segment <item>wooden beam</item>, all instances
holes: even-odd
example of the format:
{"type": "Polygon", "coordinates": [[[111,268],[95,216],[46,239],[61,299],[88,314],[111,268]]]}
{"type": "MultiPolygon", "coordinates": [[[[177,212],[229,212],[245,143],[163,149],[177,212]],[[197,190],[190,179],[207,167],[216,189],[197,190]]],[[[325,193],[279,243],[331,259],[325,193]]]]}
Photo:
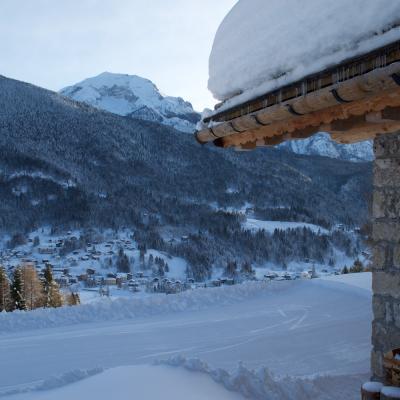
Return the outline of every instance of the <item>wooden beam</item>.
{"type": "Polygon", "coordinates": [[[400,120],[400,107],[388,107],[381,111],[382,119],[398,121],[400,120]]]}
{"type": "MultiPolygon", "coordinates": [[[[241,144],[279,136],[287,135],[287,138],[305,138],[310,136],[319,131],[331,131],[338,133],[356,129],[358,133],[360,129],[366,129],[366,133],[370,134],[370,138],[374,138],[376,134],[388,131],[392,131],[393,125],[385,125],[398,121],[393,118],[400,118],[398,112],[400,109],[400,87],[396,90],[383,92],[378,95],[369,97],[360,101],[336,106],[302,116],[295,117],[241,133],[237,133],[218,139],[223,147],[240,146],[241,144]],[[393,120],[387,120],[390,116],[393,120]]],[[[364,133],[361,140],[366,140],[364,133]]],[[[354,137],[360,136],[357,134],[354,137]]]]}
{"type": "Polygon", "coordinates": [[[351,129],[347,131],[328,131],[331,135],[332,139],[339,143],[346,144],[354,143],[375,138],[379,134],[387,134],[396,132],[400,131],[400,121],[396,122],[383,122],[379,124],[377,123],[366,123],[355,126],[351,129]]]}

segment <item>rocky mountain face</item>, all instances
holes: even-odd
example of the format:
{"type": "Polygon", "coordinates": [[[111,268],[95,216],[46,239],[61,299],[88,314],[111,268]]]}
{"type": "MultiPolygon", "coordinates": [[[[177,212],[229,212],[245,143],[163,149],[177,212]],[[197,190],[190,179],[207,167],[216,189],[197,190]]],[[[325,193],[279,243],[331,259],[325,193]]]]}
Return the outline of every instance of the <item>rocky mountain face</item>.
{"type": "Polygon", "coordinates": [[[129,75],[117,74],[105,72],[95,77],[87,79],[72,86],[62,89],[59,93],[74,100],[84,102],[97,108],[105,110],[119,115],[151,121],[170,126],[180,131],[190,133],[194,132],[196,123],[200,120],[199,114],[194,111],[191,104],[178,97],[163,96],[155,85],[149,80],[133,75],[129,75]]]}
{"type": "Polygon", "coordinates": [[[374,158],[372,141],[366,141],[347,145],[339,144],[330,139],[329,135],[325,133],[320,133],[304,140],[296,140],[285,142],[278,147],[298,154],[309,155],[318,155],[333,158],[357,162],[372,161],[374,158]]]}

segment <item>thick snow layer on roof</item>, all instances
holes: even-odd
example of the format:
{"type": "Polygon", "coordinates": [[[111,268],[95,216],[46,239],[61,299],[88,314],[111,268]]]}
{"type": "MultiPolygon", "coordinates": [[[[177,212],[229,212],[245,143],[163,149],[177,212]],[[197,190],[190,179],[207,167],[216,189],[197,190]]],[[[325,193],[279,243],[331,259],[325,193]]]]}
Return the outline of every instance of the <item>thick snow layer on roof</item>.
{"type": "Polygon", "coordinates": [[[341,62],[348,58],[365,53],[400,39],[400,0],[268,0],[239,0],[221,24],[215,38],[209,64],[209,88],[217,100],[224,101],[233,97],[224,107],[229,107],[288,84],[341,62]]]}

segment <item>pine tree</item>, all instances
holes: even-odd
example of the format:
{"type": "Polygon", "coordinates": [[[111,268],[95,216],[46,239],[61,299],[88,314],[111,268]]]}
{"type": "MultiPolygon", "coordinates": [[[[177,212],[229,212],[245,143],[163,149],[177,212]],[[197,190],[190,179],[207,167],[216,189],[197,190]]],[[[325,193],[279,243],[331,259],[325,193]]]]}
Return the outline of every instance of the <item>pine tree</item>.
{"type": "Polygon", "coordinates": [[[255,275],[255,272],[250,263],[250,262],[247,261],[243,263],[241,267],[241,274],[247,276],[245,277],[249,277],[255,275]]]}
{"type": "Polygon", "coordinates": [[[148,264],[148,269],[151,269],[153,266],[154,262],[154,258],[152,254],[149,255],[148,264]]]}
{"type": "Polygon", "coordinates": [[[230,278],[233,278],[237,276],[237,263],[233,261],[228,261],[225,270],[225,275],[230,278]]]}
{"type": "Polygon", "coordinates": [[[344,266],[343,271],[342,269],[342,274],[348,274],[349,272],[348,268],[346,267],[348,266],[344,266]]]}
{"type": "Polygon", "coordinates": [[[37,275],[36,269],[31,266],[25,266],[21,269],[24,286],[23,289],[24,298],[26,303],[26,307],[28,310],[32,310],[36,308],[43,307],[45,302],[41,283],[37,275]]]}
{"type": "Polygon", "coordinates": [[[118,272],[127,273],[131,272],[130,271],[130,266],[129,259],[125,253],[124,252],[122,248],[119,251],[117,261],[117,268],[118,272]]]}
{"type": "Polygon", "coordinates": [[[165,273],[164,268],[162,264],[159,264],[158,266],[157,275],[160,277],[164,277],[165,275],[165,273]]]}
{"type": "Polygon", "coordinates": [[[7,311],[12,311],[13,308],[12,305],[10,286],[10,283],[8,277],[4,268],[0,266],[0,312],[7,311]]]}
{"type": "Polygon", "coordinates": [[[73,293],[75,300],[75,305],[77,305],[81,304],[80,297],[78,293],[73,293]]]}
{"type": "Polygon", "coordinates": [[[80,298],[78,293],[71,292],[70,294],[66,295],[65,302],[67,305],[71,306],[75,306],[80,304],[80,298]]]}
{"type": "Polygon", "coordinates": [[[364,267],[362,263],[358,258],[354,263],[352,267],[350,268],[350,272],[353,273],[357,273],[362,272],[364,271],[364,267]]]}
{"type": "Polygon", "coordinates": [[[145,265],[145,261],[146,247],[145,245],[140,245],[139,248],[140,251],[139,260],[141,268],[144,269],[145,265]]]}
{"type": "Polygon", "coordinates": [[[13,304],[13,308],[17,309],[18,310],[26,310],[26,304],[24,296],[24,284],[23,279],[22,272],[20,267],[17,267],[14,271],[13,275],[13,279],[11,289],[11,296],[13,304]]]}
{"type": "Polygon", "coordinates": [[[40,240],[39,236],[35,236],[33,240],[33,246],[35,247],[39,246],[40,242],[40,240]]]}
{"type": "Polygon", "coordinates": [[[54,281],[51,266],[47,265],[44,272],[44,280],[43,284],[44,298],[44,303],[45,307],[51,307],[55,308],[57,307],[61,307],[63,303],[61,294],[59,288],[58,284],[54,281]]]}

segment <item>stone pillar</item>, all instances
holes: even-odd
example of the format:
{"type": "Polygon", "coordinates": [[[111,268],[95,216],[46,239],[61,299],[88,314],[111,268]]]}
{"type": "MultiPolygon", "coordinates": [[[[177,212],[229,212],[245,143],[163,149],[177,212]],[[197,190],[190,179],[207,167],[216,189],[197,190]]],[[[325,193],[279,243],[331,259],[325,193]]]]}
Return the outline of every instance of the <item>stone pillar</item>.
{"type": "Polygon", "coordinates": [[[378,380],[383,380],[382,358],[384,353],[400,346],[400,133],[388,135],[382,135],[376,138],[374,144],[374,150],[376,158],[374,166],[373,220],[373,231],[372,235],[373,243],[373,309],[374,319],[372,329],[372,343],[373,347],[371,361],[373,377],[378,380]]]}

